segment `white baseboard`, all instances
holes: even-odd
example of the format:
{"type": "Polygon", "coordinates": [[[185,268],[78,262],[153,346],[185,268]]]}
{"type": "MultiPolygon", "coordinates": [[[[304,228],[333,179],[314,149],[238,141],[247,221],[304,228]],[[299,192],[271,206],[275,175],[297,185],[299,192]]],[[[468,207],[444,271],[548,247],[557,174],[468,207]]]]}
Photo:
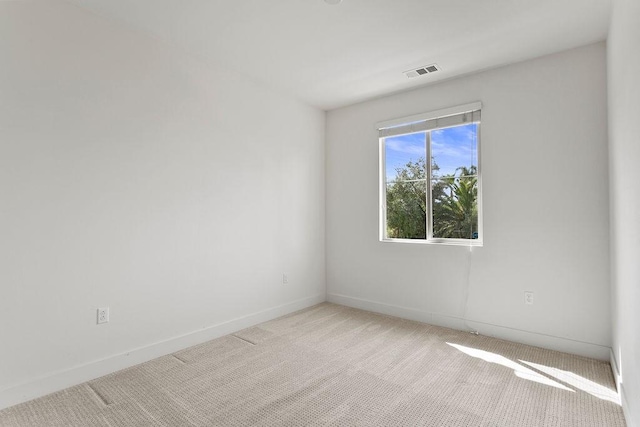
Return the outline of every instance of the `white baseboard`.
{"type": "Polygon", "coordinates": [[[640,422],[640,420],[634,420],[630,411],[630,407],[625,394],[624,390],[624,386],[621,382],[620,385],[619,392],[620,396],[621,404],[626,423],[627,426],[630,427],[639,426],[638,422],[640,422]]]}
{"type": "Polygon", "coordinates": [[[214,325],[207,328],[146,346],[134,349],[124,353],[103,359],[94,361],[68,369],[59,371],[43,377],[0,390],[0,409],[5,408],[39,397],[130,367],[234,332],[320,303],[325,301],[325,293],[298,300],[214,325]]]}
{"type": "Polygon", "coordinates": [[[621,392],[621,377],[616,358],[612,348],[610,351],[610,357],[609,361],[617,390],[620,395],[621,392]]]}
{"type": "Polygon", "coordinates": [[[625,420],[628,426],[635,426],[639,425],[632,420],[628,402],[625,394],[623,382],[621,372],[620,372],[616,357],[612,349],[610,355],[610,363],[618,394],[619,394],[621,404],[625,418],[625,420]]]}
{"type": "Polygon", "coordinates": [[[402,318],[464,331],[473,330],[481,334],[511,341],[596,359],[606,361],[610,358],[610,347],[602,345],[574,340],[507,327],[469,319],[464,319],[453,316],[382,303],[334,293],[327,293],[327,301],[347,306],[402,318]]]}

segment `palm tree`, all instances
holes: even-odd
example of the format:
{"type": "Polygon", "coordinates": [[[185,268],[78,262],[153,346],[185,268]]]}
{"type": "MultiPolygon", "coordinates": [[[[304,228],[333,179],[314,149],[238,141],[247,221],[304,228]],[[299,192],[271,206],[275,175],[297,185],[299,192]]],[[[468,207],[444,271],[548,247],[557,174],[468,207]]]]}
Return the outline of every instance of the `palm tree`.
{"type": "Polygon", "coordinates": [[[455,238],[470,239],[477,238],[478,211],[477,206],[477,195],[478,191],[477,178],[477,166],[459,167],[453,175],[446,175],[440,179],[445,188],[444,192],[433,193],[433,231],[434,237],[445,238],[455,238]]]}

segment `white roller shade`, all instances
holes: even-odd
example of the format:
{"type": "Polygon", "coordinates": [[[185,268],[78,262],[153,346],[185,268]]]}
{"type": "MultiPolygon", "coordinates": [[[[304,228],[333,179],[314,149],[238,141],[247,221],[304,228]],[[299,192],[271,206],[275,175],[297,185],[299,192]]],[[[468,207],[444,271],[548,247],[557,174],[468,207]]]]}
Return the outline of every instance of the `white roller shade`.
{"type": "Polygon", "coordinates": [[[377,124],[380,138],[392,136],[396,136],[425,131],[456,126],[469,123],[479,122],[481,114],[481,102],[464,105],[412,116],[381,122],[377,124]]]}

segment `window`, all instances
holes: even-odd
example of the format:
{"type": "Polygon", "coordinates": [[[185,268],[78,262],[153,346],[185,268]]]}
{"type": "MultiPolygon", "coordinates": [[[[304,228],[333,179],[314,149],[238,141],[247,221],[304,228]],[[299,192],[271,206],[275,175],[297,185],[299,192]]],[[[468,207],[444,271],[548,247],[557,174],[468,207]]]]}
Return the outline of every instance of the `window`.
{"type": "Polygon", "coordinates": [[[378,124],[380,143],[380,176],[381,190],[380,240],[393,241],[482,245],[481,187],[479,158],[480,136],[480,103],[466,105],[384,122],[378,124]]]}

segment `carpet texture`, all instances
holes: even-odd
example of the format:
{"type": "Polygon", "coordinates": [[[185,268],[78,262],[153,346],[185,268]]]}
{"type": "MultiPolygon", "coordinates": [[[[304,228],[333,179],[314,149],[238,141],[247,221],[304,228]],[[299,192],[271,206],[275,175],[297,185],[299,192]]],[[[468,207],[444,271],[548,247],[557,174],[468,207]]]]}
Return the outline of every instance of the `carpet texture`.
{"type": "Polygon", "coordinates": [[[483,426],[490,427],[557,426],[624,426],[625,422],[617,398],[610,367],[604,362],[376,314],[328,303],[313,307],[62,391],[0,411],[0,426],[379,426],[483,426]]]}

